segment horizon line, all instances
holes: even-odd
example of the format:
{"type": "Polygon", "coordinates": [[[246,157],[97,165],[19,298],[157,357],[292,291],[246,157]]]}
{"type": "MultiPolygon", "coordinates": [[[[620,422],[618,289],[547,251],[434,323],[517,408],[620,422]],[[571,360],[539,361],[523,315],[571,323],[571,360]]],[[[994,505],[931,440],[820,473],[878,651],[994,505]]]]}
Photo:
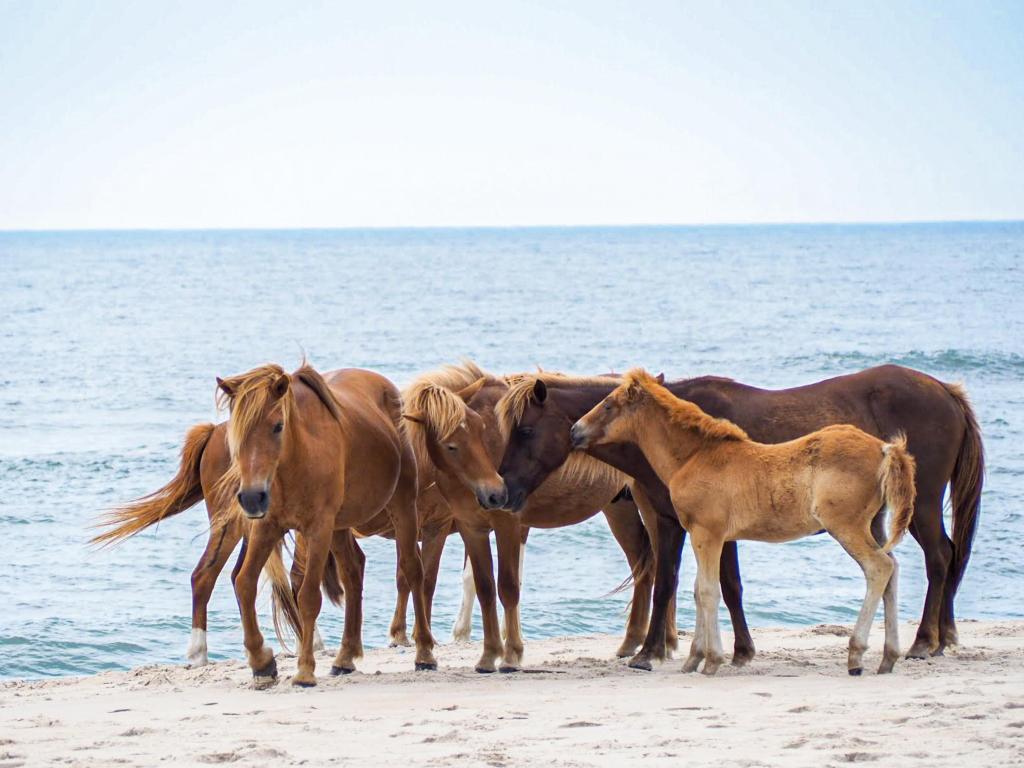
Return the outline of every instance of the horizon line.
{"type": "Polygon", "coordinates": [[[975,224],[1023,224],[1024,218],[958,219],[838,220],[806,221],[750,221],[683,223],[517,224],[470,224],[400,225],[226,226],[196,227],[187,226],[153,227],[71,227],[49,228],[0,228],[0,235],[13,234],[137,233],[190,232],[271,232],[294,231],[427,231],[464,230],[546,230],[569,229],[637,229],[782,227],[903,226],[975,224]]]}

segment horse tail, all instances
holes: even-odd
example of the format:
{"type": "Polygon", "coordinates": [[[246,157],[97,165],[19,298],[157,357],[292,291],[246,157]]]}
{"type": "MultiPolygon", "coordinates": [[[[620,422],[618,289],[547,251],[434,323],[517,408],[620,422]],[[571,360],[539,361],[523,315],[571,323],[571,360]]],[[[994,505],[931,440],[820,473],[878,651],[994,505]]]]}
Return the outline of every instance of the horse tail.
{"type": "Polygon", "coordinates": [[[336,606],[341,607],[344,596],[344,589],[339,577],[337,561],[333,552],[329,552],[325,566],[322,582],[324,592],[330,601],[336,606]]]}
{"type": "Polygon", "coordinates": [[[285,630],[286,626],[295,637],[299,637],[301,623],[296,599],[288,572],[284,564],[283,555],[284,541],[283,536],[274,547],[263,569],[265,575],[271,584],[271,610],[275,634],[282,648],[290,652],[285,639],[285,630]]]}
{"type": "MultiPolygon", "coordinates": [[[[285,569],[282,555],[283,538],[268,559],[264,572],[272,585],[271,598],[271,609],[275,634],[280,644],[286,651],[290,651],[285,640],[286,628],[293,636],[298,637],[301,625],[297,603],[297,596],[293,588],[291,578],[285,569]]],[[[325,593],[332,604],[341,607],[344,595],[344,590],[339,577],[337,563],[333,552],[329,552],[325,566],[322,584],[325,593]]],[[[293,555],[293,568],[292,575],[300,582],[304,577],[306,556],[304,548],[297,539],[293,555]]]]}
{"type": "Polygon", "coordinates": [[[915,480],[915,460],[907,450],[907,436],[901,432],[882,446],[883,458],[879,471],[879,484],[885,504],[890,512],[890,528],[888,540],[882,550],[888,552],[899,543],[908,529],[913,515],[916,491],[915,480]]]}
{"type": "Polygon", "coordinates": [[[204,498],[200,477],[200,463],[205,448],[215,428],[210,422],[193,426],[188,432],[182,448],[179,468],[172,480],[155,492],[106,513],[95,527],[113,527],[92,538],[90,543],[100,545],[112,545],[132,536],[166,518],[177,514],[193,506],[204,498]]]}
{"type": "Polygon", "coordinates": [[[976,529],[984,478],[985,460],[980,428],[964,388],[959,384],[942,384],[961,409],[966,423],[965,434],[961,442],[950,481],[953,528],[953,559],[947,589],[955,594],[965,571],[971,552],[972,544],[976,529]]]}
{"type": "Polygon", "coordinates": [[[606,597],[612,595],[620,593],[634,586],[636,582],[644,578],[653,578],[653,574],[655,567],[655,561],[653,549],[648,538],[639,558],[631,570],[630,574],[617,586],[606,595],[606,597]]]}

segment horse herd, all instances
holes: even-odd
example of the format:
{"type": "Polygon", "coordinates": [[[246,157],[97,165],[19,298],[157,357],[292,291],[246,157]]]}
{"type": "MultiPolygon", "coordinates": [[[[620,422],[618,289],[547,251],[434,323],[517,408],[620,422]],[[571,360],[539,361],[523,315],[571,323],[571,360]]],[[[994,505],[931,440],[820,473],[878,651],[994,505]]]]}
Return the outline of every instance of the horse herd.
{"type": "Polygon", "coordinates": [[[569,526],[603,512],[631,567],[633,596],[623,641],[615,653],[645,670],[676,647],[675,602],[682,545],[689,531],[697,562],[695,632],[684,670],[713,674],[724,661],[717,619],[718,600],[723,595],[734,629],[733,665],[746,664],[755,654],[744,614],[736,540],[786,541],[826,531],[860,564],[868,587],[847,654],[849,674],[860,674],[870,625],[881,599],[885,613],[885,641],[880,673],[891,671],[900,653],[897,624],[897,566],[890,550],[908,529],[924,551],[928,584],[921,622],[907,658],[925,658],[957,643],[953,603],[970,554],[981,496],[985,460],[978,424],[962,388],[893,364],[786,390],[764,390],[710,375],[667,383],[638,369],[622,376],[575,377],[552,373],[492,375],[465,361],[421,375],[402,392],[380,374],[351,368],[321,374],[305,363],[291,375],[275,364],[217,381],[219,403],[230,410],[227,422],[195,425],[187,434],[178,472],[162,489],[108,513],[95,543],[117,542],[205,500],[210,520],[208,544],[192,575],[192,665],[207,663],[206,610],[215,583],[239,541],[243,543],[232,573],[249,661],[257,688],[278,678],[274,654],[264,641],[256,615],[257,580],[264,570],[272,583],[275,628],[290,623],[299,643],[295,686],[315,685],[316,622],[323,594],[345,607],[343,638],[330,673],[350,673],[361,654],[363,558],[357,538],[378,535],[395,539],[398,555],[398,599],[389,634],[391,643],[408,645],[405,612],[412,596],[416,669],[436,669],[430,625],[432,599],[445,540],[457,532],[466,546],[465,596],[455,638],[468,640],[473,590],[481,607],[484,638],[477,672],[514,671],[521,665],[524,647],[519,617],[523,549],[530,529],[569,526]],[[953,540],[943,528],[943,498],[950,487],[953,540]],[[289,531],[296,533],[290,573],[282,552],[289,531]],[[495,582],[490,533],[496,536],[498,568],[495,582]],[[504,633],[499,625],[496,597],[504,607],[504,633]]]}

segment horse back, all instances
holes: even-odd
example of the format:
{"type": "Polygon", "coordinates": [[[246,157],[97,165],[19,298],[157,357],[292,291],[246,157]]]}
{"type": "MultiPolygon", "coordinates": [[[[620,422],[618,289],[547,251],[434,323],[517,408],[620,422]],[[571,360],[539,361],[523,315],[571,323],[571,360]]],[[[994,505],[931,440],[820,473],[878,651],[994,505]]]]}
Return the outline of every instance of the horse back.
{"type": "Polygon", "coordinates": [[[729,380],[709,377],[681,382],[673,393],[692,401],[713,416],[729,419],[744,429],[754,441],[765,443],[785,442],[834,424],[850,424],[879,439],[887,440],[900,432],[907,434],[909,450],[917,458],[919,476],[932,477],[943,486],[950,475],[967,427],[963,411],[942,382],[922,372],[896,365],[885,365],[795,388],[776,390],[758,389],[729,380]]]}

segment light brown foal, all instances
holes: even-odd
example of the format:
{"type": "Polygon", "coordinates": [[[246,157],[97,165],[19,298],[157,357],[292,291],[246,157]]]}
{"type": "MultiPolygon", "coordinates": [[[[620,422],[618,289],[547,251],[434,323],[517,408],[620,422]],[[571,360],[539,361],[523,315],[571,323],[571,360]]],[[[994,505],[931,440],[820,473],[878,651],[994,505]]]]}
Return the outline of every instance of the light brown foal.
{"type": "Polygon", "coordinates": [[[856,561],[865,573],[867,592],[849,645],[848,671],[859,676],[872,620],[884,593],[885,645],[879,673],[890,673],[899,655],[897,600],[897,563],[890,551],[906,532],[913,512],[915,467],[902,435],[886,443],[850,425],[831,426],[792,441],[770,445],[756,443],[732,422],[710,417],[691,402],[677,398],[645,371],[638,369],[627,374],[621,385],[572,426],[572,439],[575,447],[626,442],[635,443],[668,488],[682,527],[689,531],[698,566],[695,594],[697,617],[695,636],[683,671],[693,671],[704,661],[703,673],[714,675],[724,660],[718,623],[719,564],[723,543],[737,540],[788,541],[827,530],[856,561]],[[884,536],[884,506],[892,512],[888,540],[884,536]]]}

